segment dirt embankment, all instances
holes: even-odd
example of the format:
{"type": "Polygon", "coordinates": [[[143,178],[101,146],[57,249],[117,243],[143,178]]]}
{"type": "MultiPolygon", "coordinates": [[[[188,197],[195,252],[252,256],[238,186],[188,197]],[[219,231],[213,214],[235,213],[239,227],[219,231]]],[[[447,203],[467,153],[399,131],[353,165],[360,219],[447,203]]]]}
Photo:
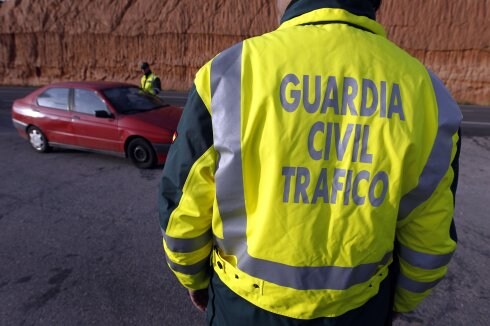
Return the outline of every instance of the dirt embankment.
{"type": "MultiPolygon", "coordinates": [[[[140,75],[138,63],[145,59],[151,64],[154,71],[160,74],[165,89],[184,90],[188,89],[198,68],[221,50],[244,38],[269,31],[276,27],[275,1],[261,0],[205,0],[201,1],[89,0],[66,1],[60,0],[8,0],[0,6],[0,84],[39,85],[59,80],[117,80],[137,83],[140,75]]],[[[459,102],[490,105],[490,0],[463,0],[457,1],[435,0],[398,0],[385,2],[379,14],[379,20],[387,29],[390,39],[417,57],[441,77],[459,102]]]]}

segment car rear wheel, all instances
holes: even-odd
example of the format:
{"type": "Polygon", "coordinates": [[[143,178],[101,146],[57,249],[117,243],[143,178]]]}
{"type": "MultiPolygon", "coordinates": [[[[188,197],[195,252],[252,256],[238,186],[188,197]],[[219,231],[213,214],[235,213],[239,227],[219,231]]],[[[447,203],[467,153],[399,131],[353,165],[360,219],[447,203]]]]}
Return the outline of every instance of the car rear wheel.
{"type": "Polygon", "coordinates": [[[47,139],[44,134],[43,134],[39,128],[32,126],[28,128],[28,138],[31,145],[33,149],[37,152],[39,152],[44,153],[49,151],[50,149],[47,139]]]}
{"type": "Polygon", "coordinates": [[[151,145],[145,140],[141,138],[138,138],[131,141],[128,146],[128,155],[132,161],[138,168],[145,169],[155,166],[156,162],[156,155],[151,145]]]}

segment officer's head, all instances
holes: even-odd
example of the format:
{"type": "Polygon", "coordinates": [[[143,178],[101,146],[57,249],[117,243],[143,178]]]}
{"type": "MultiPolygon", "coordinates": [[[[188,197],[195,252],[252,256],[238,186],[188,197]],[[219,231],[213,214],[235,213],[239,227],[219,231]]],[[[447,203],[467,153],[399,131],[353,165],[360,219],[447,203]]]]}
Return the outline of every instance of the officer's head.
{"type": "Polygon", "coordinates": [[[141,63],[140,67],[141,69],[145,74],[150,71],[150,67],[148,63],[146,62],[142,62],[144,63],[141,63]]]}
{"type": "MultiPolygon", "coordinates": [[[[380,8],[382,1],[383,0],[317,0],[315,1],[320,1],[331,2],[333,5],[334,3],[341,4],[350,4],[355,6],[357,2],[360,5],[365,3],[363,2],[367,2],[371,4],[375,11],[376,11],[380,8]]],[[[289,6],[301,0],[276,0],[276,6],[277,10],[278,20],[279,21],[287,8],[289,6]]]]}

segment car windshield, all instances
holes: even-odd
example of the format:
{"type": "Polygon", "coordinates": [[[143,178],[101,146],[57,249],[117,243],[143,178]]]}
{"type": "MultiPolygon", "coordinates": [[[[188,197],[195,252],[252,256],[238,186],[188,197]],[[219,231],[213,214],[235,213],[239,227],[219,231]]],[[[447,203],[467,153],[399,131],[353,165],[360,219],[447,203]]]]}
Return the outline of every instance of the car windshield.
{"type": "Polygon", "coordinates": [[[119,114],[120,113],[125,114],[142,112],[168,106],[161,98],[148,94],[136,87],[119,87],[115,88],[107,89],[103,91],[103,93],[119,114]]]}

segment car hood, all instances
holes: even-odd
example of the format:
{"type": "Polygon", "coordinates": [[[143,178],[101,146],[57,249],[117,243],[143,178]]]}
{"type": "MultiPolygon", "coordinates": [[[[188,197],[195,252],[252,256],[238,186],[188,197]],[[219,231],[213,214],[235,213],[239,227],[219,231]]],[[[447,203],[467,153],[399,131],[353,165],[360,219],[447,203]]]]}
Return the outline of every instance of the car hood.
{"type": "Polygon", "coordinates": [[[179,121],[182,114],[183,109],[178,107],[169,106],[145,112],[144,112],[120,116],[120,126],[144,131],[152,131],[159,132],[162,128],[172,132],[176,130],[179,121]]]}

